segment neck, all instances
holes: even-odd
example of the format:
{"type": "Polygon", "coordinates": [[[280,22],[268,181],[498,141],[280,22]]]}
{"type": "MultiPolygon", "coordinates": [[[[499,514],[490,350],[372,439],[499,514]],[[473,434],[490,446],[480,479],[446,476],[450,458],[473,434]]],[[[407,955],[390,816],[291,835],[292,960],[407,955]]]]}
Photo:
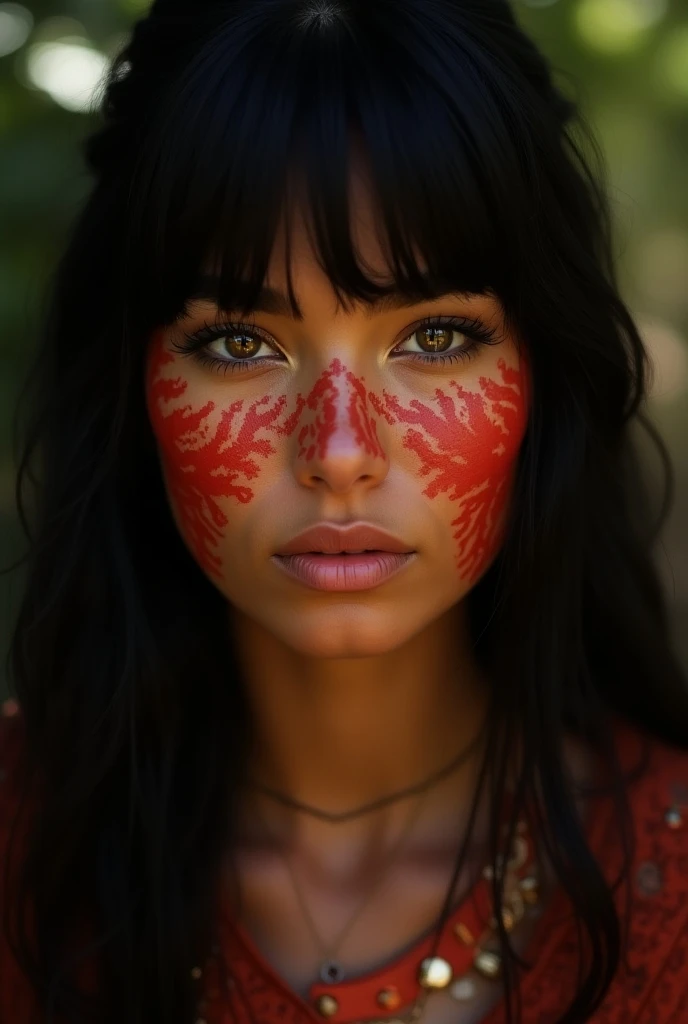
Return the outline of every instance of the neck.
{"type": "MultiPolygon", "coordinates": [[[[231,609],[234,640],[249,701],[253,740],[248,773],[253,779],[302,802],[336,814],[362,806],[423,781],[453,759],[474,740],[485,718],[488,686],[473,658],[463,604],[459,605],[395,650],[364,658],[313,658],[283,644],[275,635],[231,609]]],[[[473,783],[475,758],[460,768],[451,784],[452,800],[457,800],[461,772],[469,784],[473,783]]]]}

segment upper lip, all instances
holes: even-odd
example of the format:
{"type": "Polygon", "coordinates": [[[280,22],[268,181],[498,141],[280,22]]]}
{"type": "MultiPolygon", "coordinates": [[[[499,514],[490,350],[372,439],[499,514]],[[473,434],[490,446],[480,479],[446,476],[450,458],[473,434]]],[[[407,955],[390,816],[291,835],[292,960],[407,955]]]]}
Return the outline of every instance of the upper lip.
{"type": "Polygon", "coordinates": [[[368,523],[358,523],[343,527],[325,522],[311,527],[294,537],[276,552],[279,556],[303,553],[319,553],[332,554],[370,550],[378,550],[402,553],[411,553],[413,549],[407,544],[393,535],[368,523]]]}

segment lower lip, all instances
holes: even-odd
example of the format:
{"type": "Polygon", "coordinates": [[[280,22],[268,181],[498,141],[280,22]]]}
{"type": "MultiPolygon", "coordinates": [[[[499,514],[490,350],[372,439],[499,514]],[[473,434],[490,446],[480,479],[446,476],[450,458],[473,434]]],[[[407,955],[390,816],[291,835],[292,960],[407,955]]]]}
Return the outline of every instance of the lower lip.
{"type": "Polygon", "coordinates": [[[395,553],[384,551],[344,555],[330,555],[311,553],[272,556],[278,565],[290,575],[305,584],[319,590],[352,592],[374,588],[395,575],[413,559],[415,552],[395,553]]]}

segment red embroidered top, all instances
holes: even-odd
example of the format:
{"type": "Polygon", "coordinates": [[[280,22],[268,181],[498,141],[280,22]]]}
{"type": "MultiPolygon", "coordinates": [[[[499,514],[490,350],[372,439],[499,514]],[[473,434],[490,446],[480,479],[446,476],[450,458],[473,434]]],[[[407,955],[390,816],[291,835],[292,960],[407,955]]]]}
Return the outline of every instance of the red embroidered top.
{"type": "MultiPolygon", "coordinates": [[[[651,738],[647,771],[628,788],[637,837],[632,873],[632,906],[628,970],[621,966],[602,1006],[591,1019],[596,1024],[688,1024],[688,753],[651,738]]],[[[314,985],[310,993],[313,1005],[299,996],[274,972],[246,933],[219,914],[224,923],[220,954],[232,967],[233,984],[226,996],[220,999],[220,975],[207,970],[202,974],[200,995],[204,1000],[202,1018],[213,1024],[321,1024],[325,1018],[315,1009],[315,998],[329,987],[323,984],[314,985]]],[[[576,958],[576,932],[572,909],[561,888],[540,916],[525,957],[534,965],[521,979],[523,1024],[555,1024],[572,998],[576,958]]],[[[7,701],[0,719],[0,872],[12,809],[12,772],[21,739],[21,720],[13,701],[7,701]]],[[[36,1008],[0,928],[0,1022],[28,1024],[36,1008]]],[[[587,825],[589,843],[609,882],[617,876],[621,853],[610,800],[600,799],[592,802],[587,825]]],[[[627,769],[637,763],[643,749],[644,734],[618,719],[615,729],[621,762],[627,769]]],[[[483,1024],[505,1024],[504,1007],[501,1003],[483,1019],[483,1024]]],[[[623,915],[625,886],[617,888],[617,904],[623,915]]],[[[369,1017],[385,1016],[372,1007],[369,1017]]],[[[373,972],[370,980],[384,972],[373,972]]]]}

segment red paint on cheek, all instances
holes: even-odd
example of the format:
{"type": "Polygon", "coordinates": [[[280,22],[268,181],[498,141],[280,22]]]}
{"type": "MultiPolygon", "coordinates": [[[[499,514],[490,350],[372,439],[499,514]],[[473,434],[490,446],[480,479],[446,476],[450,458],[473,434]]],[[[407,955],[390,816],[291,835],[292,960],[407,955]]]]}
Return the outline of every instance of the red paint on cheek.
{"type": "Polygon", "coordinates": [[[375,405],[388,421],[415,425],[404,434],[403,445],[419,458],[419,476],[431,478],[423,493],[432,499],[442,493],[458,503],[459,511],[452,523],[457,550],[457,570],[471,582],[478,576],[497,551],[511,479],[527,422],[524,370],[509,368],[502,358],[497,362],[502,382],[483,377],[479,378],[479,391],[470,390],[454,381],[449,382],[454,391],[453,395],[438,387],[435,392],[436,408],[414,399],[406,407],[393,395],[383,391],[383,402],[375,398],[375,405]]]}
{"type": "Polygon", "coordinates": [[[194,556],[207,573],[221,578],[221,562],[217,548],[228,522],[218,499],[231,498],[247,504],[254,496],[252,488],[238,480],[252,480],[258,475],[260,467],[257,458],[265,458],[275,452],[269,438],[257,436],[261,430],[275,421],[283,411],[287,397],[282,396],[265,408],[270,399],[267,395],[245,408],[243,400],[234,401],[220,409],[211,400],[194,409],[186,396],[188,384],[175,356],[164,349],[162,334],[152,338],[147,377],[147,404],[153,430],[158,442],[170,494],[178,513],[181,529],[194,556]]]}

